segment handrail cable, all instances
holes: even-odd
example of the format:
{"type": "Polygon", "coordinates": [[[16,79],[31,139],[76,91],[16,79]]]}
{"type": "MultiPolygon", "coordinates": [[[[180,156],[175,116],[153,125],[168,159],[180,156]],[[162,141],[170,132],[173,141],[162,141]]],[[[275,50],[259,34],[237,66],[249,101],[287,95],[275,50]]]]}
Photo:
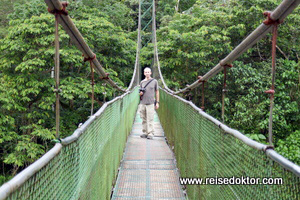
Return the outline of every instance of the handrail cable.
{"type": "Polygon", "coordinates": [[[130,90],[133,86],[139,85],[140,73],[139,64],[139,60],[141,45],[141,7],[139,3],[138,25],[138,35],[137,42],[136,53],[136,57],[134,71],[131,81],[126,91],[126,92],[130,90]]]}

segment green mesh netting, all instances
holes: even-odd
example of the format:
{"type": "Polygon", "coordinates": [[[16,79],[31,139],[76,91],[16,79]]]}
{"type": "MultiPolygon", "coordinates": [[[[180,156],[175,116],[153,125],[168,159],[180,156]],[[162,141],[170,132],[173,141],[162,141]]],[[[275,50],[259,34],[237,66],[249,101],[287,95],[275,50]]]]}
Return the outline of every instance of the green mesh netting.
{"type": "Polygon", "coordinates": [[[225,134],[217,125],[205,118],[197,111],[189,105],[160,89],[160,107],[158,110],[159,117],[170,145],[174,147],[177,163],[177,167],[180,169],[181,177],[197,177],[201,178],[212,177],[243,177],[253,177],[257,178],[272,177],[282,177],[284,185],[187,185],[187,192],[189,199],[226,199],[230,200],[235,199],[270,199],[274,200],[291,199],[300,199],[300,178],[285,169],[277,163],[271,160],[264,152],[251,148],[236,138],[229,134],[225,134]]]}
{"type": "Polygon", "coordinates": [[[130,132],[139,101],[137,87],[133,92],[118,100],[109,105],[99,117],[89,125],[85,132],[84,131],[77,141],[63,147],[60,153],[55,157],[44,167],[27,181],[20,188],[10,195],[8,199],[21,199],[44,200],[48,199],[51,200],[58,199],[62,200],[79,199],[94,200],[105,199],[109,199],[111,194],[111,190],[115,179],[126,142],[127,137],[130,132]]]}

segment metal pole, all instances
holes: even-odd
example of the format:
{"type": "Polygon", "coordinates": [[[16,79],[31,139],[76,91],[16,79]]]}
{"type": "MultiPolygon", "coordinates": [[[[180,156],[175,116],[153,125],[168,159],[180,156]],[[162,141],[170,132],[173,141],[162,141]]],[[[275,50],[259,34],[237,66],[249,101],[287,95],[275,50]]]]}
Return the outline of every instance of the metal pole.
{"type": "Polygon", "coordinates": [[[226,86],[226,65],[224,68],[224,80],[222,94],[222,121],[224,124],[224,116],[225,108],[223,107],[225,107],[224,103],[225,105],[225,100],[226,86]]]}
{"type": "Polygon", "coordinates": [[[60,116],[59,96],[59,83],[60,85],[59,76],[60,67],[59,58],[59,41],[58,24],[58,14],[55,14],[55,84],[56,102],[56,138],[59,138],[60,116]]]}
{"type": "Polygon", "coordinates": [[[92,78],[91,82],[92,88],[92,98],[91,113],[91,117],[93,115],[94,103],[94,83],[95,85],[94,80],[94,70],[92,61],[90,60],[91,75],[91,80],[92,78]]]}
{"type": "Polygon", "coordinates": [[[205,83],[203,80],[202,85],[202,105],[201,109],[204,111],[205,107],[204,106],[204,91],[205,87],[205,83]]]}
{"type": "Polygon", "coordinates": [[[139,4],[139,17],[138,21],[139,19],[138,24],[138,63],[137,68],[138,66],[137,73],[137,85],[141,84],[140,83],[141,77],[141,69],[140,60],[139,58],[142,44],[141,43],[141,7],[142,1],[140,1],[139,4]]]}
{"type": "Polygon", "coordinates": [[[266,92],[270,94],[270,108],[269,125],[269,144],[272,145],[273,143],[272,129],[272,125],[273,117],[272,119],[274,103],[275,84],[275,80],[276,64],[276,45],[277,35],[278,23],[275,23],[273,26],[272,46],[272,71],[271,69],[272,77],[272,83],[271,90],[270,90],[266,92]]]}

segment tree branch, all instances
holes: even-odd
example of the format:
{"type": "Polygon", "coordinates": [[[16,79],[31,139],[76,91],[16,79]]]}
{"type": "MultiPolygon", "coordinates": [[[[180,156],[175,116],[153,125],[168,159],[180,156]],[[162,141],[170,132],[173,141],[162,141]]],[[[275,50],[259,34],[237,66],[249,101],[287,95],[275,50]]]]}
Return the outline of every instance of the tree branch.
{"type": "Polygon", "coordinates": [[[288,59],[287,55],[276,45],[276,47],[286,59],[288,59]]]}
{"type": "Polygon", "coordinates": [[[261,60],[262,61],[266,59],[263,59],[260,53],[259,47],[257,42],[257,48],[258,54],[261,60]]]}

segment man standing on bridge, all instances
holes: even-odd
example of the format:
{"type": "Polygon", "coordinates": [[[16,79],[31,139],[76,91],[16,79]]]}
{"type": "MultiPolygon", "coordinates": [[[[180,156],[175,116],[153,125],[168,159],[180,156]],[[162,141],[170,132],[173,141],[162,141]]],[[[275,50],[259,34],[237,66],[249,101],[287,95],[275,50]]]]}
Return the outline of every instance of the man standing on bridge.
{"type": "Polygon", "coordinates": [[[154,135],[154,112],[155,112],[154,108],[157,109],[159,108],[159,91],[157,79],[151,78],[151,73],[152,75],[151,69],[147,67],[144,70],[145,79],[141,81],[140,86],[140,98],[141,96],[140,105],[140,114],[142,119],[143,133],[140,137],[149,139],[153,139],[154,135]],[[156,101],[154,98],[154,93],[156,96],[156,101]]]}

